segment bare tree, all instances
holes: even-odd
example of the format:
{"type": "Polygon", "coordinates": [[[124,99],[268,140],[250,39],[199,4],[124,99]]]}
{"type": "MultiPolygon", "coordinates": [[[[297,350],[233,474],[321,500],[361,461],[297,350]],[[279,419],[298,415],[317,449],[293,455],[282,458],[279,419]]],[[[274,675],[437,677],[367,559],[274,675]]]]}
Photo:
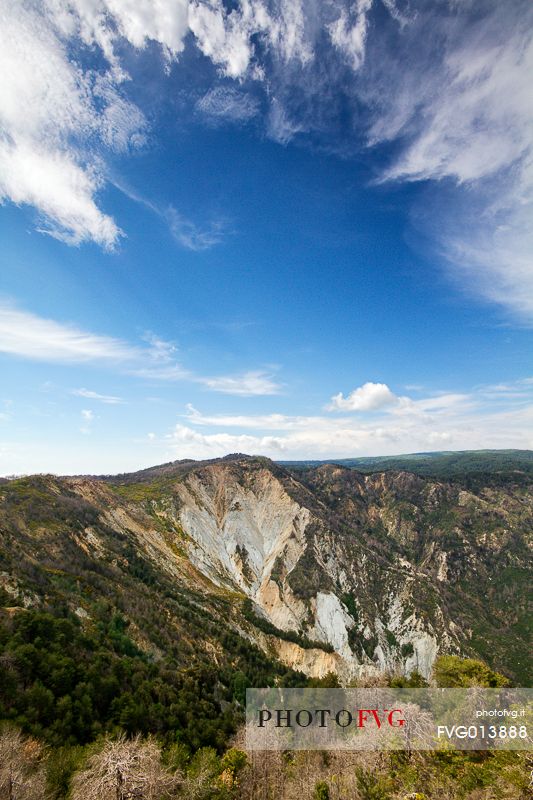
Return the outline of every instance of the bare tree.
{"type": "Polygon", "coordinates": [[[434,742],[435,723],[431,714],[414,703],[403,703],[402,709],[405,719],[404,725],[401,729],[401,737],[403,740],[403,748],[407,751],[409,758],[413,749],[431,749],[434,742]]]}
{"type": "Polygon", "coordinates": [[[161,763],[161,750],[153,739],[142,740],[139,736],[129,740],[122,736],[115,740],[107,739],[102,749],[90,757],[84,769],[77,773],[73,780],[72,800],[165,800],[174,796],[180,782],[180,776],[170,773],[161,763]]]}
{"type": "Polygon", "coordinates": [[[45,777],[43,763],[43,751],[41,745],[34,739],[23,737],[18,730],[11,728],[4,728],[0,734],[0,799],[5,800],[42,800],[45,796],[45,777]]]}

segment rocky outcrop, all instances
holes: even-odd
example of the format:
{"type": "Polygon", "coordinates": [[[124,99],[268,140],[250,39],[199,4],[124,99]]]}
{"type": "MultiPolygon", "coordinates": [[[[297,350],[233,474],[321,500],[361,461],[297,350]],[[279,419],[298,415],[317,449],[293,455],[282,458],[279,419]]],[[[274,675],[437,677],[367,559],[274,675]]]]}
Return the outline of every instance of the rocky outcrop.
{"type": "Polygon", "coordinates": [[[302,482],[272,466],[248,460],[216,463],[188,473],[174,487],[177,502],[171,515],[186,535],[186,551],[193,565],[214,583],[241,593],[253,600],[255,613],[277,628],[323,644],[324,653],[278,639],[276,656],[292,667],[316,676],[331,668],[349,679],[381,671],[429,674],[438,652],[462,652],[469,649],[470,630],[447,613],[450,592],[463,571],[476,570],[474,559],[486,570],[483,548],[494,540],[481,531],[472,536],[473,518],[476,524],[492,513],[500,519],[501,498],[497,510],[487,500],[448,485],[429,481],[406,472],[363,476],[351,470],[327,466],[308,472],[302,482]]]}

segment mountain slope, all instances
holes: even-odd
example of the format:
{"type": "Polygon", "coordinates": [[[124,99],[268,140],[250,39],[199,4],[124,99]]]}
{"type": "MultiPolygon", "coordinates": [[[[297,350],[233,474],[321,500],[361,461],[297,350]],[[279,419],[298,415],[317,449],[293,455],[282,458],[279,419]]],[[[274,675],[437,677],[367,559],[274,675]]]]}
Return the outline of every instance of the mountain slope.
{"type": "Polygon", "coordinates": [[[528,684],[528,612],[529,544],[533,521],[533,495],[529,481],[466,490],[459,485],[399,472],[364,474],[340,466],[324,465],[295,473],[264,459],[237,456],[210,462],[180,462],[134,474],[105,479],[36,477],[0,485],[0,585],[4,585],[5,603],[40,606],[63,603],[89,625],[104,598],[130,622],[129,631],[137,646],[157,658],[169,653],[182,665],[205,659],[234,669],[237,662],[225,640],[238,652],[239,641],[264,652],[270,676],[283,672],[279,663],[317,677],[334,670],[345,680],[386,671],[419,671],[428,676],[438,651],[480,656],[521,683],[528,684]]]}

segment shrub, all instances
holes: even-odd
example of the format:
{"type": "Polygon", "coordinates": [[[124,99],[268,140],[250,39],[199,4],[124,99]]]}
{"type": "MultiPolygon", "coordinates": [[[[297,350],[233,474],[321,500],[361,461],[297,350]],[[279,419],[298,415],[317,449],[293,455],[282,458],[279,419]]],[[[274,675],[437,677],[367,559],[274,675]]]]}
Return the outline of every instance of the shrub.
{"type": "Polygon", "coordinates": [[[330,796],[328,784],[324,781],[320,781],[316,783],[314,790],[313,800],[330,800],[330,796]]]}

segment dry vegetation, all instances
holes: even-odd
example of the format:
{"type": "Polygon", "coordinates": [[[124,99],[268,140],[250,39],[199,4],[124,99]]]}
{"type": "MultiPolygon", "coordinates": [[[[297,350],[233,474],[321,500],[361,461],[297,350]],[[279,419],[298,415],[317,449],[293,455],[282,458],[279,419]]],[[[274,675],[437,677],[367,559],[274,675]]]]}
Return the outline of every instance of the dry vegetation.
{"type": "MultiPolygon", "coordinates": [[[[326,752],[247,752],[235,746],[219,757],[212,748],[202,748],[191,757],[178,746],[162,749],[154,738],[128,738],[121,736],[102,739],[88,748],[77,771],[71,776],[68,797],[72,800],[494,800],[525,800],[532,797],[529,782],[530,759],[526,753],[440,753],[370,752],[360,753],[326,752]]],[[[47,755],[34,739],[24,737],[15,729],[7,728],[0,735],[0,800],[50,800],[59,796],[47,777],[47,755]]],[[[242,730],[235,738],[235,745],[244,740],[242,730]]]]}

